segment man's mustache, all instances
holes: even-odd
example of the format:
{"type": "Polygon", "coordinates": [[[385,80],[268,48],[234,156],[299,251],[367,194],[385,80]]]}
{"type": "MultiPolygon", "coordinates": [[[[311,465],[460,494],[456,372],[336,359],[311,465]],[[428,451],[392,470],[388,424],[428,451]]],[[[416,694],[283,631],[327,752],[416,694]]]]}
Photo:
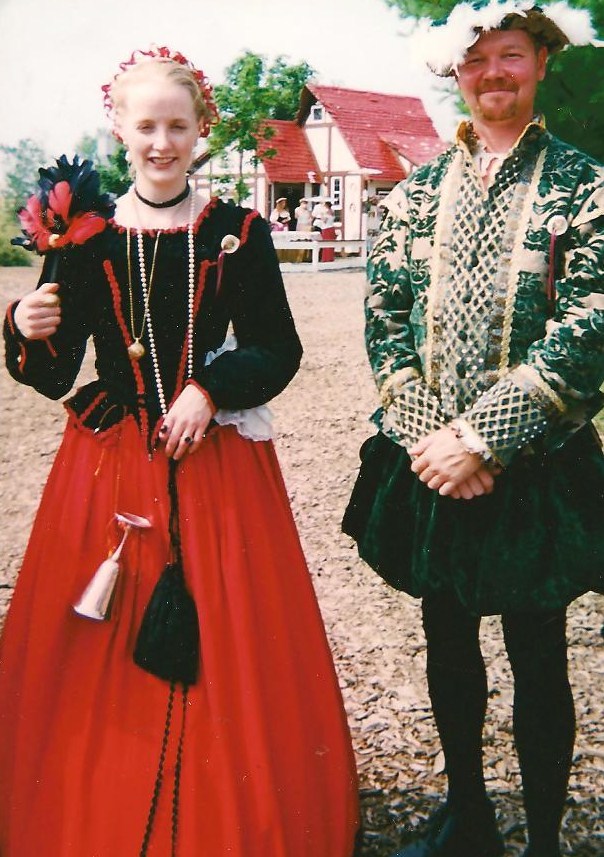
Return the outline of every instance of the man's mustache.
{"type": "Polygon", "coordinates": [[[513,92],[517,92],[517,86],[515,82],[510,80],[498,80],[484,83],[477,88],[477,94],[479,95],[491,92],[506,91],[513,92]]]}

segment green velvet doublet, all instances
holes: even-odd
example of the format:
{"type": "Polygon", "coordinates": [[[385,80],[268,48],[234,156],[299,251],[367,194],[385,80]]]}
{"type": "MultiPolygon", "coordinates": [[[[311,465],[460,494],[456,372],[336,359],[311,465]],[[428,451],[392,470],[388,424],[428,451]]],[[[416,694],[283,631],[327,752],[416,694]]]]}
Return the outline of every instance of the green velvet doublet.
{"type": "Polygon", "coordinates": [[[455,145],[397,186],[385,200],[386,215],[368,264],[369,285],[365,305],[367,350],[382,402],[373,419],[381,433],[364,446],[361,471],[344,520],[344,529],[356,539],[362,556],[393,585],[416,596],[439,590],[454,590],[465,605],[479,613],[557,608],[588,589],[604,589],[604,455],[590,420],[602,406],[604,374],[604,167],[550,135],[539,121],[529,125],[502,165],[489,189],[485,189],[474,165],[473,151],[476,141],[470,125],[462,125],[455,145]],[[492,495],[467,501],[443,498],[420,483],[409,469],[408,446],[455,418],[501,469],[492,495]]]}

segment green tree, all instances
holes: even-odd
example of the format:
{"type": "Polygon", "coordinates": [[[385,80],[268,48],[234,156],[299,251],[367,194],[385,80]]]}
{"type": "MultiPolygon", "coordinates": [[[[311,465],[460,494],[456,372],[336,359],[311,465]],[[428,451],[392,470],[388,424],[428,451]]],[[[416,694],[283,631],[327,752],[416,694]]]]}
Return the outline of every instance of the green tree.
{"type": "Polygon", "coordinates": [[[77,143],[75,149],[82,159],[87,159],[93,162],[97,167],[100,160],[98,150],[98,142],[95,136],[88,134],[84,134],[77,143]]]}
{"type": "Polygon", "coordinates": [[[0,151],[4,164],[5,177],[2,193],[3,200],[9,208],[16,209],[24,205],[27,199],[36,190],[39,177],[38,169],[46,164],[46,155],[42,147],[32,139],[27,138],[19,141],[16,146],[0,145],[0,151]]]}
{"type": "Polygon", "coordinates": [[[79,140],[76,146],[76,151],[80,156],[93,162],[100,179],[101,192],[113,194],[117,196],[126,192],[132,183],[132,177],[126,155],[126,147],[121,143],[116,143],[114,151],[107,155],[102,157],[99,151],[98,135],[103,133],[102,129],[96,135],[84,134],[79,140]]]}
{"type": "MultiPolygon", "coordinates": [[[[263,123],[268,119],[293,119],[298,111],[300,93],[304,85],[315,72],[306,62],[291,66],[280,56],[269,66],[266,57],[247,51],[227,68],[225,74],[225,83],[215,87],[215,97],[221,116],[221,123],[214,128],[208,145],[213,155],[233,147],[238,154],[239,161],[236,189],[239,203],[249,194],[243,178],[243,161],[246,152],[251,152],[254,162],[259,145],[268,141],[273,134],[263,123]]],[[[265,154],[270,156],[271,150],[267,147],[265,154]]]]}
{"type": "Polygon", "coordinates": [[[129,164],[126,158],[126,147],[120,142],[115,151],[107,156],[107,163],[100,163],[97,159],[96,167],[100,180],[101,191],[104,193],[110,193],[119,196],[123,195],[129,188],[132,182],[132,176],[130,172],[129,164]]]}
{"type": "Polygon", "coordinates": [[[590,47],[573,48],[551,58],[546,78],[538,93],[537,106],[546,118],[548,128],[552,133],[604,163],[604,57],[601,49],[590,47]]]}
{"type": "Polygon", "coordinates": [[[12,238],[20,234],[20,226],[15,213],[37,189],[39,176],[39,168],[46,165],[46,156],[42,147],[31,138],[21,139],[15,146],[1,145],[0,149],[4,170],[4,178],[0,202],[0,265],[6,266],[17,265],[30,265],[32,261],[31,255],[18,247],[11,246],[10,242],[12,238]]]}
{"type": "Polygon", "coordinates": [[[27,266],[32,264],[34,253],[25,251],[20,247],[11,245],[11,239],[21,234],[21,229],[16,217],[14,206],[10,205],[5,199],[0,199],[0,266],[27,266]]]}
{"type": "Polygon", "coordinates": [[[435,20],[446,17],[453,8],[457,4],[458,0],[386,0],[387,5],[399,10],[402,16],[418,18],[423,17],[429,17],[435,20]]]}
{"type": "MultiPolygon", "coordinates": [[[[583,47],[568,49],[550,58],[548,73],[539,90],[537,108],[544,113],[550,132],[604,162],[604,54],[601,48],[583,47]]],[[[398,9],[404,17],[430,17],[436,19],[445,17],[456,4],[456,0],[384,0],[388,5],[398,9]]],[[[600,33],[604,31],[604,0],[577,0],[572,4],[590,11],[594,25],[600,33]]]]}

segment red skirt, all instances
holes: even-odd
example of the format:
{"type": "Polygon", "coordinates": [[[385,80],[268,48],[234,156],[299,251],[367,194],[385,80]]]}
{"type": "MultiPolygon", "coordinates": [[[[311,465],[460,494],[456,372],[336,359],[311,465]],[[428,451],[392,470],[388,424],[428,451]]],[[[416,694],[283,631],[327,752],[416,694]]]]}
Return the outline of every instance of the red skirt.
{"type": "MultiPolygon", "coordinates": [[[[7,620],[0,649],[0,855],[10,857],[139,857],[155,781],[169,693],[168,685],[134,665],[132,651],[145,606],[169,556],[167,462],[160,452],[150,461],[133,420],[128,420],[102,440],[70,423],[46,486],[7,620]],[[111,619],[102,623],[80,617],[70,608],[121,535],[112,517],[116,511],[146,516],[153,529],[130,533],[123,554],[111,619]]],[[[200,622],[201,666],[199,682],[189,689],[180,787],[177,856],[191,857],[350,857],[357,824],[357,783],[349,735],[329,648],[272,443],[244,440],[232,426],[216,430],[179,469],[178,484],[183,560],[187,585],[196,602],[200,622]]],[[[176,704],[149,857],[166,857],[170,852],[173,779],[182,712],[176,704]]]]}
{"type": "MultiPolygon", "coordinates": [[[[335,260],[335,250],[331,248],[320,249],[320,261],[330,262],[335,260]]],[[[337,239],[335,227],[322,228],[321,232],[322,240],[332,241],[337,239]]]]}

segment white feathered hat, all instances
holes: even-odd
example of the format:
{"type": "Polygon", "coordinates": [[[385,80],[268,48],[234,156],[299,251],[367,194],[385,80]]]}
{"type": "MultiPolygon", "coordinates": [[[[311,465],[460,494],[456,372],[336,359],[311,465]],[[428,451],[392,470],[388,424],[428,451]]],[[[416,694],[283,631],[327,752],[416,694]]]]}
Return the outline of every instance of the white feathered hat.
{"type": "Polygon", "coordinates": [[[453,9],[447,18],[436,21],[421,18],[413,35],[414,51],[439,76],[450,76],[464,59],[468,50],[478,39],[482,32],[497,29],[524,29],[532,35],[538,43],[547,47],[549,53],[554,53],[569,45],[591,45],[602,46],[604,42],[598,41],[588,10],[571,8],[564,0],[541,6],[535,4],[534,0],[475,0],[475,2],[460,2],[453,9]]]}

